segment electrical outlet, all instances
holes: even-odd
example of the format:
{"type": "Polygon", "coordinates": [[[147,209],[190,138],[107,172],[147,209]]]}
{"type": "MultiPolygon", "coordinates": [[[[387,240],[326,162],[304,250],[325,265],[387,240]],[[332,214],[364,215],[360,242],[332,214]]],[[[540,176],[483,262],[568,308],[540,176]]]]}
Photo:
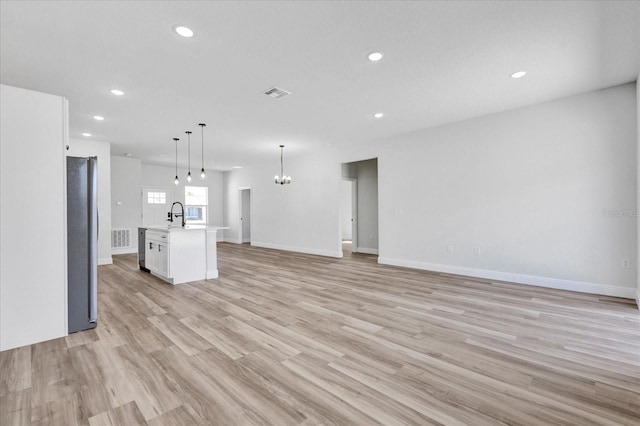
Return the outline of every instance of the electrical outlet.
{"type": "Polygon", "coordinates": [[[630,260],[626,258],[625,258],[623,259],[622,260],[622,267],[626,269],[630,268],[630,260]]]}
{"type": "Polygon", "coordinates": [[[480,249],[479,247],[475,247],[474,250],[474,255],[476,256],[480,256],[480,249]]]}
{"type": "Polygon", "coordinates": [[[452,245],[448,245],[446,246],[446,250],[448,253],[452,253],[453,251],[453,247],[452,245]]]}

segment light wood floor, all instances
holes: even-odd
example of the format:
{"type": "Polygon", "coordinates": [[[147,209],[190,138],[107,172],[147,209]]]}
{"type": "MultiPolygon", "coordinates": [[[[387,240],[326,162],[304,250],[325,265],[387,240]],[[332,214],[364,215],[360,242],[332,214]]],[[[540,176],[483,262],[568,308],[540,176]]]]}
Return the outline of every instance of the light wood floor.
{"type": "Polygon", "coordinates": [[[0,353],[0,424],[181,425],[210,424],[246,425],[259,424],[288,425],[338,424],[342,425],[409,424],[478,425],[509,424],[638,425],[640,410],[640,314],[630,300],[552,290],[378,265],[374,256],[352,254],[341,260],[221,243],[219,249],[221,279],[172,287],[137,269],[134,255],[115,256],[113,265],[99,267],[99,323],[97,329],[46,342],[0,353]]]}

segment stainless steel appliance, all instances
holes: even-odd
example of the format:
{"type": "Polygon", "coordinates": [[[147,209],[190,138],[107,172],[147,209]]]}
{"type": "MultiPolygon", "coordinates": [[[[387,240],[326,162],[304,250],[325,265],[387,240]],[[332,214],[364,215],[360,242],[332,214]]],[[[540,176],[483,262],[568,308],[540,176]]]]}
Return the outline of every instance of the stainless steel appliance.
{"type": "Polygon", "coordinates": [[[97,157],[67,157],[67,240],[68,274],[68,329],[69,333],[95,328],[97,324],[97,267],[98,233],[97,186],[97,157]]]}
{"type": "Polygon", "coordinates": [[[139,269],[150,273],[150,269],[146,268],[145,254],[146,232],[146,228],[142,227],[138,227],[138,257],[139,269]]]}

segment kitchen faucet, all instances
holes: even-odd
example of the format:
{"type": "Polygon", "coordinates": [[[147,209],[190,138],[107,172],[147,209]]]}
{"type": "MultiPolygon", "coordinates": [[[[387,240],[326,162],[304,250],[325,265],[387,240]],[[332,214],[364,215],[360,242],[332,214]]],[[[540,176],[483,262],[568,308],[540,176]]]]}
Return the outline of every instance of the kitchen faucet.
{"type": "Polygon", "coordinates": [[[174,202],[172,205],[171,210],[168,215],[169,217],[168,221],[173,222],[173,218],[181,217],[183,219],[182,220],[181,224],[184,229],[185,225],[185,222],[184,207],[182,203],[178,202],[174,202]],[[180,214],[176,213],[174,215],[173,210],[173,209],[176,204],[179,204],[181,209],[181,213],[180,214]]]}

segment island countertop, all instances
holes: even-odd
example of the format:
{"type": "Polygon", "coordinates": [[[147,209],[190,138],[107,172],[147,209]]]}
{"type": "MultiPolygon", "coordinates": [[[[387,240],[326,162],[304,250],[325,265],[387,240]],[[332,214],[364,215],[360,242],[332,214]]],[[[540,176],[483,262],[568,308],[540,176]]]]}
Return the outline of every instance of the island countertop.
{"type": "Polygon", "coordinates": [[[198,230],[215,231],[220,230],[229,229],[229,227],[220,226],[200,225],[185,225],[185,227],[168,225],[154,225],[152,226],[147,226],[146,228],[147,230],[163,232],[174,232],[193,231],[198,230]]]}

